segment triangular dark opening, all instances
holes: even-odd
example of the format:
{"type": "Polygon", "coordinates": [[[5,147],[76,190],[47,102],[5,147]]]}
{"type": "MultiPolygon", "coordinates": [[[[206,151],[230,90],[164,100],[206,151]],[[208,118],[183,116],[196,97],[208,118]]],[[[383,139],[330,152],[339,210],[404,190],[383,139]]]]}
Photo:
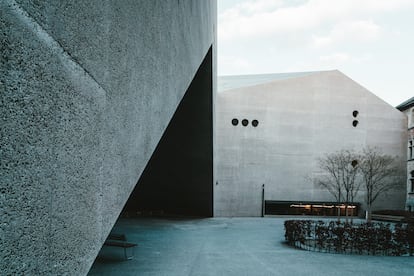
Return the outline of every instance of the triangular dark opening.
{"type": "Polygon", "coordinates": [[[208,52],[178,107],[137,184],[126,204],[123,211],[129,214],[152,214],[202,216],[213,216],[213,122],[212,67],[212,47],[208,52]]]}

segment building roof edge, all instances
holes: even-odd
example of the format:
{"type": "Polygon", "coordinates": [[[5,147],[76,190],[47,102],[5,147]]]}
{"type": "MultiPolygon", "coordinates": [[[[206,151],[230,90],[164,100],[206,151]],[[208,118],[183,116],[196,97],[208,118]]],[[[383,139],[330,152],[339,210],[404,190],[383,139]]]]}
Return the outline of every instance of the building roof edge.
{"type": "Polygon", "coordinates": [[[414,106],[414,97],[411,98],[397,106],[396,107],[398,110],[403,111],[413,106],[414,106]]]}

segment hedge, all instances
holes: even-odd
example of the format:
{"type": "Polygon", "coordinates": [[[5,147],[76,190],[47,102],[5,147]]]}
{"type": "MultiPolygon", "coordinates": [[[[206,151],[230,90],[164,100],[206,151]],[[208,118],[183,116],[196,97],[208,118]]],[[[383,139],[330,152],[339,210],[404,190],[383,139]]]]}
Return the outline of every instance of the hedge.
{"type": "Polygon", "coordinates": [[[305,220],[288,220],[284,222],[285,228],[285,238],[288,244],[308,250],[315,251],[349,254],[387,255],[398,256],[407,255],[414,256],[414,223],[398,223],[394,224],[386,223],[351,223],[335,221],[331,221],[327,222],[323,221],[305,220]]]}

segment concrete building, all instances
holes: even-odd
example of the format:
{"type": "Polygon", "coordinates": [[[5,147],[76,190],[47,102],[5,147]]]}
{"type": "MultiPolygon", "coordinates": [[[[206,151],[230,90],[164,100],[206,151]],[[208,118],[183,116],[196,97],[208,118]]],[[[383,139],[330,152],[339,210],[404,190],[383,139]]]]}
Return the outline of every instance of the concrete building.
{"type": "MultiPolygon", "coordinates": [[[[220,77],[216,106],[216,153],[215,157],[216,167],[214,191],[214,216],[260,216],[263,209],[263,196],[266,203],[266,213],[290,213],[289,208],[299,208],[300,213],[307,213],[312,207],[319,212],[325,212],[324,208],[332,207],[334,199],[329,193],[310,180],[314,176],[322,173],[317,166],[317,159],[327,154],[346,149],[358,151],[367,146],[377,147],[384,153],[398,156],[399,163],[404,167],[406,151],[405,143],[406,135],[406,120],[403,114],[340,72],[334,71],[300,73],[220,77]]],[[[376,200],[374,208],[389,209],[403,209],[405,200],[405,189],[402,185],[391,192],[376,200]]],[[[360,212],[364,210],[362,191],[355,201],[360,204],[360,212]]]]}
{"type": "Polygon", "coordinates": [[[407,116],[407,129],[408,129],[405,143],[407,144],[407,192],[406,209],[414,212],[414,143],[414,97],[413,97],[396,107],[407,116]]]}
{"type": "Polygon", "coordinates": [[[0,275],[85,275],[138,181],[147,193],[145,197],[157,199],[162,208],[172,212],[184,212],[191,209],[194,214],[212,216],[213,170],[213,114],[216,11],[216,1],[195,0],[131,1],[102,0],[42,1],[18,0],[0,0],[0,7],[0,215],[0,275]],[[155,177],[145,177],[146,172],[152,172],[155,177]]]}
{"type": "MultiPolygon", "coordinates": [[[[122,210],[129,212],[143,211],[196,216],[259,216],[262,210],[263,183],[265,200],[278,204],[332,202],[330,195],[306,180],[309,175],[318,174],[315,160],[323,154],[345,148],[360,149],[366,145],[379,146],[385,153],[396,154],[405,162],[406,121],[402,114],[338,71],[223,78],[223,91],[215,98],[216,2],[203,0],[123,1],[110,0],[60,1],[0,0],[0,215],[0,266],[4,275],[85,275],[89,269],[122,210]]],[[[400,208],[405,198],[405,191],[396,190],[376,203],[382,208],[400,208]]]]}

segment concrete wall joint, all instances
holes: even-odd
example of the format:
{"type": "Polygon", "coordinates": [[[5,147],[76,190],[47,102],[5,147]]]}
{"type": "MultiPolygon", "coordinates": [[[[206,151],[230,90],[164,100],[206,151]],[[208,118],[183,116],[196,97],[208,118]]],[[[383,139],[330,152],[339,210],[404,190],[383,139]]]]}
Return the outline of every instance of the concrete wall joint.
{"type": "Polygon", "coordinates": [[[105,90],[89,72],[81,65],[77,61],[72,58],[71,54],[64,49],[60,43],[56,40],[44,29],[22,8],[19,5],[15,0],[6,0],[1,4],[5,4],[8,9],[25,25],[49,48],[52,54],[58,56],[64,67],[74,76],[78,77],[78,79],[91,85],[92,85],[93,90],[88,90],[91,91],[97,92],[101,95],[98,96],[104,96],[107,94],[105,90]]]}

